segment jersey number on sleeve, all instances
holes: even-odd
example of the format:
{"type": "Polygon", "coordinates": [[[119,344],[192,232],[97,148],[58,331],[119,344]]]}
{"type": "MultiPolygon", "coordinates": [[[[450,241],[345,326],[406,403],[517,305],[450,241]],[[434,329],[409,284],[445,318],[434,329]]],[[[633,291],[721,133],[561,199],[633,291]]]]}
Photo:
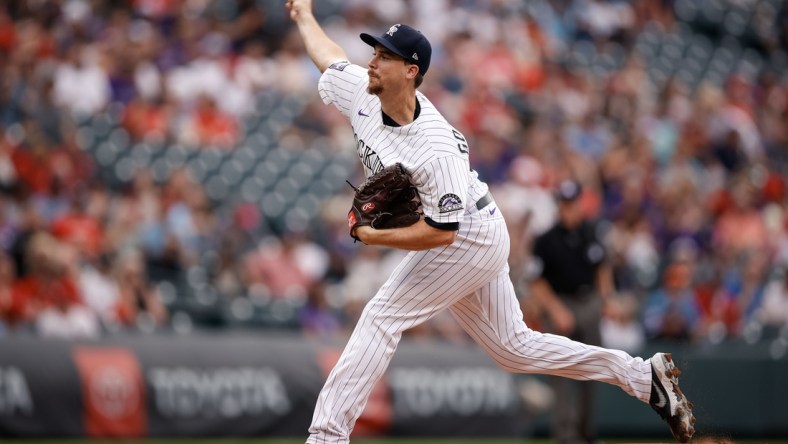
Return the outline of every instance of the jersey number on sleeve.
{"type": "Polygon", "coordinates": [[[460,152],[464,154],[468,154],[469,152],[467,142],[463,135],[458,131],[456,129],[452,128],[452,132],[456,140],[458,140],[458,148],[460,152]]]}

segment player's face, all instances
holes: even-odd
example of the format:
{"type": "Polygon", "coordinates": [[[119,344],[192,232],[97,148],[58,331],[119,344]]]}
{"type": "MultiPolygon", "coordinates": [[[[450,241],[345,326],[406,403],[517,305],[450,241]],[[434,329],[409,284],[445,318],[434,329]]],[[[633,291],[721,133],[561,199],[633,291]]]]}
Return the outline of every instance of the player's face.
{"type": "Polygon", "coordinates": [[[400,88],[402,83],[405,81],[408,67],[404,59],[389,51],[384,46],[376,45],[372,59],[368,62],[368,73],[369,77],[368,92],[371,94],[379,95],[389,88],[400,88]]]}

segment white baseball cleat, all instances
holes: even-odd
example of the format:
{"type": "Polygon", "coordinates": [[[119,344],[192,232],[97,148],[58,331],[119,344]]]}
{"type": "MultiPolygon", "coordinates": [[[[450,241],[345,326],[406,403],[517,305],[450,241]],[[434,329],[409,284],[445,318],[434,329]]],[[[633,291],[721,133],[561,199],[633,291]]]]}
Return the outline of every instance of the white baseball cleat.
{"type": "Polygon", "coordinates": [[[694,427],[696,420],[692,413],[692,405],[680,389],[678,383],[679,369],[673,364],[671,353],[656,353],[650,360],[652,368],[652,386],[649,404],[668,424],[675,439],[683,444],[690,441],[695,431],[694,427]]]}

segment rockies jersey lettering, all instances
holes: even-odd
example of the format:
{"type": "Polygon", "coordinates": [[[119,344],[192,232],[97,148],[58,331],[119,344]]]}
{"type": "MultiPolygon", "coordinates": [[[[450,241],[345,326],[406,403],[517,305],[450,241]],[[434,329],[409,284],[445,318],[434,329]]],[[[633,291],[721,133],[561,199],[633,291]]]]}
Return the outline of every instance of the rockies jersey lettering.
{"type": "Polygon", "coordinates": [[[354,133],[354,137],[357,143],[358,151],[360,160],[367,170],[372,172],[373,174],[378,172],[385,168],[376,152],[362,140],[358,138],[358,135],[354,133]]]}

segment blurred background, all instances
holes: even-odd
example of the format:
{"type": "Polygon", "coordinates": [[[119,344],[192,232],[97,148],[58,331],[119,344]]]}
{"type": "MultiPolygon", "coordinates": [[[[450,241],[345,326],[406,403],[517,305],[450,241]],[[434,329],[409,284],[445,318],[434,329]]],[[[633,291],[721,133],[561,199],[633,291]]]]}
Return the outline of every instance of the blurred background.
{"type": "MultiPolygon", "coordinates": [[[[281,338],[316,349],[343,345],[360,311],[402,257],[403,252],[365,247],[349,238],[344,217],[353,194],[345,182],[363,180],[349,124],[316,94],[319,74],[303,51],[302,43],[280,0],[8,0],[0,5],[0,346],[0,378],[19,368],[36,400],[35,367],[25,356],[82,345],[123,344],[148,368],[141,346],[191,344],[199,356],[212,341],[237,347],[234,336],[262,342],[281,338]]],[[[584,217],[595,220],[613,270],[616,295],[601,324],[603,344],[641,355],[657,345],[683,351],[699,360],[748,356],[746,372],[764,377],[747,399],[778,419],[740,426],[748,434],[786,433],[786,408],[769,409],[769,393],[788,391],[784,376],[768,379],[773,365],[785,366],[788,343],[788,0],[386,0],[315,0],[315,13],[329,35],[345,48],[352,62],[365,66],[372,52],[358,37],[359,32],[380,33],[394,23],[410,23],[429,37],[433,47],[432,67],[421,89],[469,140],[472,168],[488,183],[512,234],[511,271],[529,326],[541,328],[541,312],[529,289],[534,276],[531,243],[557,221],[555,186],[570,177],[583,185],[580,203],[584,217]]],[[[447,313],[405,334],[408,344],[449,344],[466,353],[470,340],[447,313]]],[[[521,398],[538,413],[508,413],[530,426],[511,428],[511,434],[544,433],[545,399],[538,384],[521,398]]],[[[30,435],[124,434],[69,423],[30,435]]],[[[0,415],[11,415],[0,434],[25,435],[26,430],[7,401],[0,415]]],[[[632,433],[659,420],[645,417],[630,429],[613,422],[608,433],[632,433]]],[[[306,424],[321,380],[317,374],[317,387],[305,394],[306,424]]],[[[151,391],[151,372],[143,372],[141,386],[151,391]]],[[[252,426],[240,434],[266,434],[252,426]]],[[[294,430],[306,433],[302,418],[294,430]]],[[[189,429],[157,434],[190,434],[189,429]]]]}

